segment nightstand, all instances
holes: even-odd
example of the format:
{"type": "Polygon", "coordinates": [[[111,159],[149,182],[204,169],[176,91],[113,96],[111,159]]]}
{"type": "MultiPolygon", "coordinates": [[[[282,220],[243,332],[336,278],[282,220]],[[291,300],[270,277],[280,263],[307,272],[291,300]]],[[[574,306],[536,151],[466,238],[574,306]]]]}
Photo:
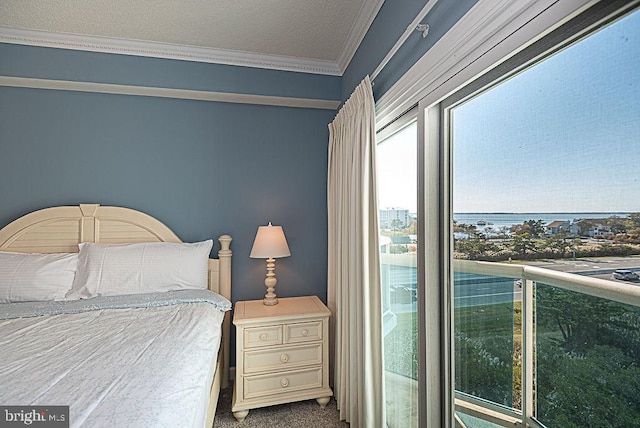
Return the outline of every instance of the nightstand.
{"type": "Polygon", "coordinates": [[[232,407],[232,412],[238,421],[244,420],[250,409],[302,400],[316,399],[321,407],[325,407],[333,394],[328,383],[329,372],[328,355],[328,323],[331,311],[316,296],[279,298],[276,306],[264,306],[262,300],[236,302],[233,323],[236,327],[236,368],[232,407]]]}

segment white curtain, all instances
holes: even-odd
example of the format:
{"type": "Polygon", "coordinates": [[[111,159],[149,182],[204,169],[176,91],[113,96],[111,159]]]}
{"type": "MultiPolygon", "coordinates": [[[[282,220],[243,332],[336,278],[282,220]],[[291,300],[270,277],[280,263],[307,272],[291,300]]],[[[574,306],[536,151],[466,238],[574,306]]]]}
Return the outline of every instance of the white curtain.
{"type": "Polygon", "coordinates": [[[367,75],[329,125],[328,201],[328,304],[332,312],[334,392],[341,419],[350,423],[352,427],[376,428],[385,426],[385,406],[383,382],[382,324],[375,167],[375,111],[371,81],[367,75]]]}

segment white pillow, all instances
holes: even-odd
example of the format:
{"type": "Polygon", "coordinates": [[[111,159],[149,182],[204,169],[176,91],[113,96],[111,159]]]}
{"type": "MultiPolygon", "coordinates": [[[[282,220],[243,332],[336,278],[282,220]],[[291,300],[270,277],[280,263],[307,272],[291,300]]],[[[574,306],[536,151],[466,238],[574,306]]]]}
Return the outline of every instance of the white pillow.
{"type": "Polygon", "coordinates": [[[193,243],[164,243],[108,244],[79,243],[79,263],[72,289],[67,294],[66,299],[92,298],[90,297],[159,292],[184,289],[208,289],[208,261],[213,241],[209,240],[203,242],[193,243]]]}
{"type": "Polygon", "coordinates": [[[61,300],[65,298],[65,294],[71,290],[78,261],[78,254],[72,253],[62,253],[44,254],[0,252],[0,303],[31,301],[61,300]]]}

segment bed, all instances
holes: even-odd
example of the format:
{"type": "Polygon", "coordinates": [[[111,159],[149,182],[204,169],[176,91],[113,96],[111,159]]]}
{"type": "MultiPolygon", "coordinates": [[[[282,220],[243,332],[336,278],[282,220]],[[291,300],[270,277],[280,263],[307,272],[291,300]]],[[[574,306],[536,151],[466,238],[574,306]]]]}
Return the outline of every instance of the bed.
{"type": "MultiPolygon", "coordinates": [[[[129,208],[82,204],[78,206],[46,208],[23,216],[0,230],[0,255],[9,261],[3,266],[27,266],[39,257],[45,258],[53,270],[65,263],[60,278],[72,271],[71,288],[59,299],[60,287],[67,289],[67,278],[55,283],[56,293],[38,290],[39,302],[10,300],[0,303],[0,405],[69,406],[69,426],[181,426],[212,427],[220,388],[228,386],[231,276],[231,236],[220,235],[218,258],[209,259],[210,243],[184,243],[165,225],[151,216],[129,208]],[[204,286],[193,287],[155,286],[164,268],[168,273],[161,279],[177,285],[184,277],[203,277],[204,286]],[[138,272],[130,272],[132,260],[145,266],[138,272]],[[96,277],[101,282],[94,290],[89,286],[96,277]],[[192,254],[200,255],[192,270],[192,254]]],[[[14,268],[8,292],[21,296],[18,300],[33,300],[20,286],[31,284],[18,268],[14,268]]],[[[43,268],[32,275],[42,275],[43,268]]]]}

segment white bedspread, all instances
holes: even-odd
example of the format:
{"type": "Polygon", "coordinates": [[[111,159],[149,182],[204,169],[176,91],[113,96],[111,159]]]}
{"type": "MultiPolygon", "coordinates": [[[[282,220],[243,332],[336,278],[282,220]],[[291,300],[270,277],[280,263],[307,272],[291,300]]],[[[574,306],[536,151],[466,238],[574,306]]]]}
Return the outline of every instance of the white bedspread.
{"type": "Polygon", "coordinates": [[[0,320],[0,402],[4,405],[70,405],[70,427],[204,427],[211,382],[220,342],[221,326],[224,312],[211,303],[175,303],[162,306],[135,308],[95,309],[82,312],[0,320]]]}

